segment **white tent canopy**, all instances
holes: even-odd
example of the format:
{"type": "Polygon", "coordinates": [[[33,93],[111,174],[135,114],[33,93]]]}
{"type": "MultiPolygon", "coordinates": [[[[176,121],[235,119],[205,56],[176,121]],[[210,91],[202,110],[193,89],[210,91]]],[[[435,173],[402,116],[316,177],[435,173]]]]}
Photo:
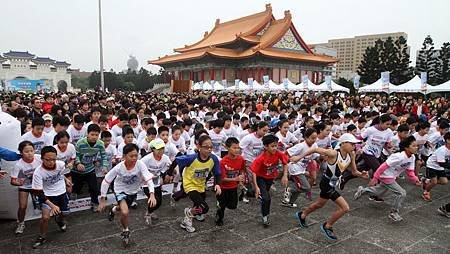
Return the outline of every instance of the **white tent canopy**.
{"type": "MultiPolygon", "coordinates": [[[[296,85],[293,83],[288,79],[287,80],[287,84],[288,82],[287,88],[287,90],[292,91],[302,91],[303,89],[304,88],[300,85],[296,85]]],[[[285,84],[284,86],[284,82],[283,82],[279,84],[283,89],[286,89],[285,84]]]]}
{"type": "Polygon", "coordinates": [[[255,90],[260,91],[265,89],[263,85],[259,84],[255,79],[253,82],[253,90],[255,90]]]}
{"type": "Polygon", "coordinates": [[[269,80],[269,90],[272,91],[279,91],[284,90],[284,86],[283,85],[279,85],[274,82],[271,80],[269,80]]]}
{"type": "Polygon", "coordinates": [[[369,92],[385,92],[389,93],[391,90],[395,88],[395,87],[393,84],[389,83],[388,85],[388,89],[386,90],[383,89],[382,81],[381,77],[380,79],[373,83],[369,85],[362,87],[358,90],[360,93],[369,92]]]}
{"type": "Polygon", "coordinates": [[[215,91],[218,90],[216,91],[220,90],[224,90],[225,88],[220,82],[216,81],[215,81],[212,87],[214,91],[215,89],[215,91]]]}
{"type": "Polygon", "coordinates": [[[350,89],[337,84],[332,79],[331,81],[331,91],[330,91],[328,86],[325,81],[319,85],[315,87],[313,91],[325,91],[334,92],[334,91],[350,93],[350,89]]]}
{"type": "Polygon", "coordinates": [[[192,90],[200,90],[201,89],[201,85],[200,82],[198,82],[194,84],[192,88],[192,90]]]}
{"type": "Polygon", "coordinates": [[[202,83],[201,86],[204,91],[205,90],[213,90],[211,84],[209,82],[205,81],[202,86],[202,83]]]}
{"type": "Polygon", "coordinates": [[[427,88],[426,93],[441,92],[450,92],[450,80],[442,84],[436,86],[432,86],[428,85],[427,88]]]}
{"type": "Polygon", "coordinates": [[[394,87],[390,88],[389,92],[404,93],[422,93],[426,92],[422,90],[421,79],[419,76],[414,76],[412,79],[403,84],[396,86],[392,86],[394,87]]]}

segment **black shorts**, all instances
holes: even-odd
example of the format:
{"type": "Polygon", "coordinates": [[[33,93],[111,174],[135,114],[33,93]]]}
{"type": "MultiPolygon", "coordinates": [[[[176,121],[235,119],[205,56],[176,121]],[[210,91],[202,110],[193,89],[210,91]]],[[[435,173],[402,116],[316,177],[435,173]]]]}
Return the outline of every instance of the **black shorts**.
{"type": "Polygon", "coordinates": [[[238,193],[237,188],[232,188],[234,189],[222,189],[221,194],[217,197],[218,207],[219,208],[237,209],[238,199],[238,193]]]}
{"type": "Polygon", "coordinates": [[[327,178],[322,178],[322,179],[319,185],[321,191],[320,192],[320,197],[324,199],[330,199],[333,201],[337,201],[335,200],[341,196],[341,195],[337,190],[329,185],[329,180],[325,179],[327,178]]]}
{"type": "Polygon", "coordinates": [[[447,177],[445,170],[437,170],[430,168],[427,167],[427,178],[431,179],[432,178],[443,178],[447,177]]]}
{"type": "Polygon", "coordinates": [[[19,192],[23,192],[32,193],[32,189],[20,188],[19,186],[18,190],[19,192]]]}
{"type": "MultiPolygon", "coordinates": [[[[57,196],[48,196],[47,199],[55,205],[59,207],[61,212],[64,214],[66,214],[70,213],[69,204],[69,199],[67,193],[62,194],[57,196]]],[[[51,206],[50,208],[44,201],[43,203],[41,199],[40,201],[42,208],[47,208],[45,209],[51,210],[51,206]]]]}

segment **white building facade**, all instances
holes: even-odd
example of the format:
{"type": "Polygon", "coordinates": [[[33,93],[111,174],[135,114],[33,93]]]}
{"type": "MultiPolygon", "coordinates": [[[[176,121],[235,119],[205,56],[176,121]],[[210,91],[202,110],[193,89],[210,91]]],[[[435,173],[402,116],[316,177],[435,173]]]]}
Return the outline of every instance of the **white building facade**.
{"type": "Polygon", "coordinates": [[[43,80],[50,90],[55,91],[61,90],[62,91],[71,91],[71,71],[69,68],[70,64],[64,61],[56,61],[47,57],[37,57],[29,52],[11,51],[0,55],[0,83],[4,86],[8,81],[15,80],[43,80]]]}

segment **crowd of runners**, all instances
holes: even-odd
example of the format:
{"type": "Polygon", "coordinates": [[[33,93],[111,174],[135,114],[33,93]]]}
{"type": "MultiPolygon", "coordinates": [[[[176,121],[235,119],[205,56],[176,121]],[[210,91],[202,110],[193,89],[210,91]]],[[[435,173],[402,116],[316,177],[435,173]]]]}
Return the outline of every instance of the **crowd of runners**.
{"type": "MultiPolygon", "coordinates": [[[[119,219],[122,226],[121,239],[128,246],[130,235],[128,216],[131,208],[138,208],[137,195],[141,190],[148,197],[143,220],[149,226],[156,219],[159,207],[165,205],[178,209],[183,218],[180,227],[190,233],[196,231],[194,221],[204,221],[206,213],[215,213],[215,224],[220,227],[226,222],[225,209],[236,209],[238,205],[259,205],[261,209],[261,222],[264,227],[270,226],[270,212],[272,203],[298,210],[291,222],[308,229],[308,216],[322,207],[330,200],[336,204],[336,209],[320,227],[321,232],[330,240],[338,239],[333,230],[335,223],[351,209],[345,199],[368,195],[370,202],[383,202],[386,194],[393,195],[391,209],[385,213],[395,222],[402,221],[402,202],[408,194],[396,179],[406,177],[420,192],[425,203],[433,199],[433,189],[448,183],[450,164],[449,102],[444,97],[428,98],[409,95],[388,96],[381,94],[371,95],[295,94],[286,92],[274,94],[252,94],[219,93],[198,91],[184,94],[115,93],[89,92],[85,94],[59,93],[42,94],[4,93],[0,95],[3,111],[10,114],[21,122],[22,140],[15,151],[0,147],[1,160],[17,161],[11,172],[1,171],[0,177],[18,188],[17,234],[24,233],[26,213],[29,197],[42,212],[39,235],[32,247],[37,248],[46,242],[49,221],[53,217],[62,232],[67,230],[66,216],[70,213],[69,200],[78,198],[87,190],[94,213],[106,211],[109,220],[119,219]],[[350,180],[356,177],[366,179],[367,186],[359,186],[352,197],[342,197],[341,192],[350,180]],[[166,183],[174,186],[167,203],[163,205],[162,188],[166,183]],[[190,199],[193,204],[188,207],[179,207],[176,202],[184,198],[190,199]],[[311,200],[314,187],[320,190],[320,196],[312,203],[301,199],[311,200]],[[211,209],[206,201],[206,195],[217,200],[217,207],[211,209]],[[271,200],[273,192],[282,192],[282,200],[271,200]],[[107,196],[115,197],[114,204],[107,208],[107,196]],[[273,187],[274,181],[281,181],[282,189],[273,187]]],[[[450,204],[442,204],[437,213],[450,218],[450,204]]]]}

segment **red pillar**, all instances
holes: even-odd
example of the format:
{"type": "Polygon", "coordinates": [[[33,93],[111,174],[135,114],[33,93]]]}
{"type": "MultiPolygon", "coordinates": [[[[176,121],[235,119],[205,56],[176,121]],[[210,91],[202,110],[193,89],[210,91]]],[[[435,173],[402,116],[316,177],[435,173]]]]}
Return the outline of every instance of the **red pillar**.
{"type": "MultiPolygon", "coordinates": [[[[285,72],[285,78],[288,78],[288,69],[286,69],[285,72]]],[[[281,81],[280,80],[280,82],[281,82],[281,81]]]]}
{"type": "Polygon", "coordinates": [[[253,67],[251,70],[251,74],[254,81],[255,79],[255,71],[253,67]]]}
{"type": "Polygon", "coordinates": [[[204,81],[204,71],[202,68],[201,73],[201,78],[200,76],[201,81],[204,81]]]}
{"type": "Polygon", "coordinates": [[[243,80],[243,69],[239,69],[240,74],[240,78],[238,79],[243,80]]]}
{"type": "Polygon", "coordinates": [[[210,68],[210,80],[215,80],[214,77],[214,69],[212,68],[210,68]]]}
{"type": "Polygon", "coordinates": [[[274,80],[273,79],[273,68],[271,68],[269,78],[270,79],[274,80]]]}
{"type": "Polygon", "coordinates": [[[166,83],[166,73],[164,70],[162,73],[162,77],[163,83],[166,83]]]}
{"type": "Polygon", "coordinates": [[[261,69],[259,66],[257,69],[257,81],[260,82],[261,82],[261,69]]]}
{"type": "Polygon", "coordinates": [[[225,80],[226,78],[226,70],[224,67],[222,70],[222,80],[225,80]]]}

